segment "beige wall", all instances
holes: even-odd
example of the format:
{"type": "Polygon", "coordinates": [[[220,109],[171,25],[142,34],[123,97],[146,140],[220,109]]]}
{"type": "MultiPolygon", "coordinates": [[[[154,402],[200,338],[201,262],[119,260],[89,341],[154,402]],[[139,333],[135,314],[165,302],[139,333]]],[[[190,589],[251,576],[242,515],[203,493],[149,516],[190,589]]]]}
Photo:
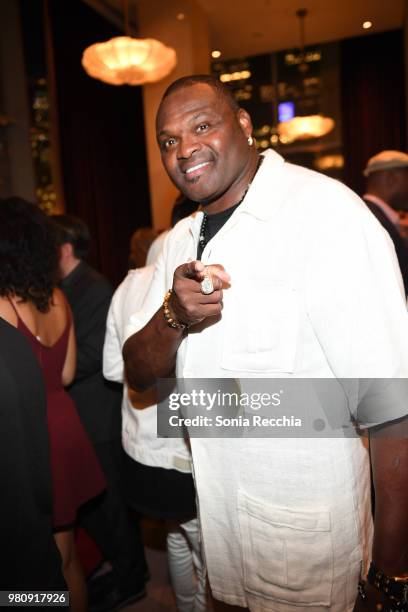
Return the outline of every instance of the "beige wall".
{"type": "Polygon", "coordinates": [[[138,18],[140,26],[139,36],[144,37],[153,37],[174,48],[177,52],[178,62],[176,67],[171,74],[160,82],[144,86],[143,91],[145,123],[146,141],[153,227],[161,229],[169,226],[171,209],[178,192],[168,178],[162,166],[155,133],[155,118],[158,106],[162,95],[167,86],[177,78],[194,73],[208,73],[210,65],[210,54],[208,24],[207,18],[200,7],[190,0],[142,0],[138,4],[138,18]],[[178,20],[177,15],[183,12],[185,16],[184,20],[178,20]]]}

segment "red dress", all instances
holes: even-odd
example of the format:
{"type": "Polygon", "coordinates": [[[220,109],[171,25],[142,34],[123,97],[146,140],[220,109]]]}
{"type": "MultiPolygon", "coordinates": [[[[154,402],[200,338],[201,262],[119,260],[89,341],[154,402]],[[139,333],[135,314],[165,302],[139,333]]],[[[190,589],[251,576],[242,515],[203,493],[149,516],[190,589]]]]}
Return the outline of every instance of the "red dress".
{"type": "Polygon", "coordinates": [[[28,340],[41,365],[45,380],[47,400],[47,415],[49,434],[53,498],[53,527],[58,528],[72,525],[75,521],[78,508],[84,503],[102,492],[106,485],[105,480],[92,446],[84,429],[72,400],[63,387],[61,377],[67,351],[71,321],[69,316],[64,331],[57,341],[49,347],[42,344],[23,322],[11,301],[18,319],[17,328],[28,340]]]}

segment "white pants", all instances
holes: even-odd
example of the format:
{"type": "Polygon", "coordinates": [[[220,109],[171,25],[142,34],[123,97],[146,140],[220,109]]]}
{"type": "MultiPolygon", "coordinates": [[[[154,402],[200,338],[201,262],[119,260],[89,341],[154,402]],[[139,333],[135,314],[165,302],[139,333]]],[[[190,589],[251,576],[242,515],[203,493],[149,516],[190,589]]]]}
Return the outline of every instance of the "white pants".
{"type": "Polygon", "coordinates": [[[175,593],[178,612],[203,612],[207,611],[206,600],[206,572],[201,553],[199,524],[197,518],[183,523],[168,522],[167,547],[170,576],[173,588],[175,593]]]}

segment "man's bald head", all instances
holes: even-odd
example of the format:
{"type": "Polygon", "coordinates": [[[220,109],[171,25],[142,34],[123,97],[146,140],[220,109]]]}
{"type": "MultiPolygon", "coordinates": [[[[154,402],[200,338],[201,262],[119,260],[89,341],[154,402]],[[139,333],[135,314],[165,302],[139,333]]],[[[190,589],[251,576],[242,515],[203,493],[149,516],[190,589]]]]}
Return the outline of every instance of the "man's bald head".
{"type": "Polygon", "coordinates": [[[159,113],[164,100],[174,93],[181,89],[190,87],[199,84],[205,84],[211,87],[215,92],[218,95],[227,103],[234,112],[239,111],[239,106],[233,95],[232,91],[217,78],[211,75],[202,74],[200,75],[193,75],[182,77],[178,79],[168,86],[163,95],[158,112],[159,113]]]}

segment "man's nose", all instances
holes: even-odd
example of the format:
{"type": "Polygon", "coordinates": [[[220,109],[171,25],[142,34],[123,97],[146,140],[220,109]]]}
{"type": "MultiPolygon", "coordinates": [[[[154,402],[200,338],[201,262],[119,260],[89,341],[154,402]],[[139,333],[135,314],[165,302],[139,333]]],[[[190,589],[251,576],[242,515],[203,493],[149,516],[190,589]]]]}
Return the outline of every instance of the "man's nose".
{"type": "Polygon", "coordinates": [[[200,144],[194,136],[181,137],[178,144],[177,155],[177,159],[187,159],[191,157],[194,153],[200,149],[200,144]]]}

